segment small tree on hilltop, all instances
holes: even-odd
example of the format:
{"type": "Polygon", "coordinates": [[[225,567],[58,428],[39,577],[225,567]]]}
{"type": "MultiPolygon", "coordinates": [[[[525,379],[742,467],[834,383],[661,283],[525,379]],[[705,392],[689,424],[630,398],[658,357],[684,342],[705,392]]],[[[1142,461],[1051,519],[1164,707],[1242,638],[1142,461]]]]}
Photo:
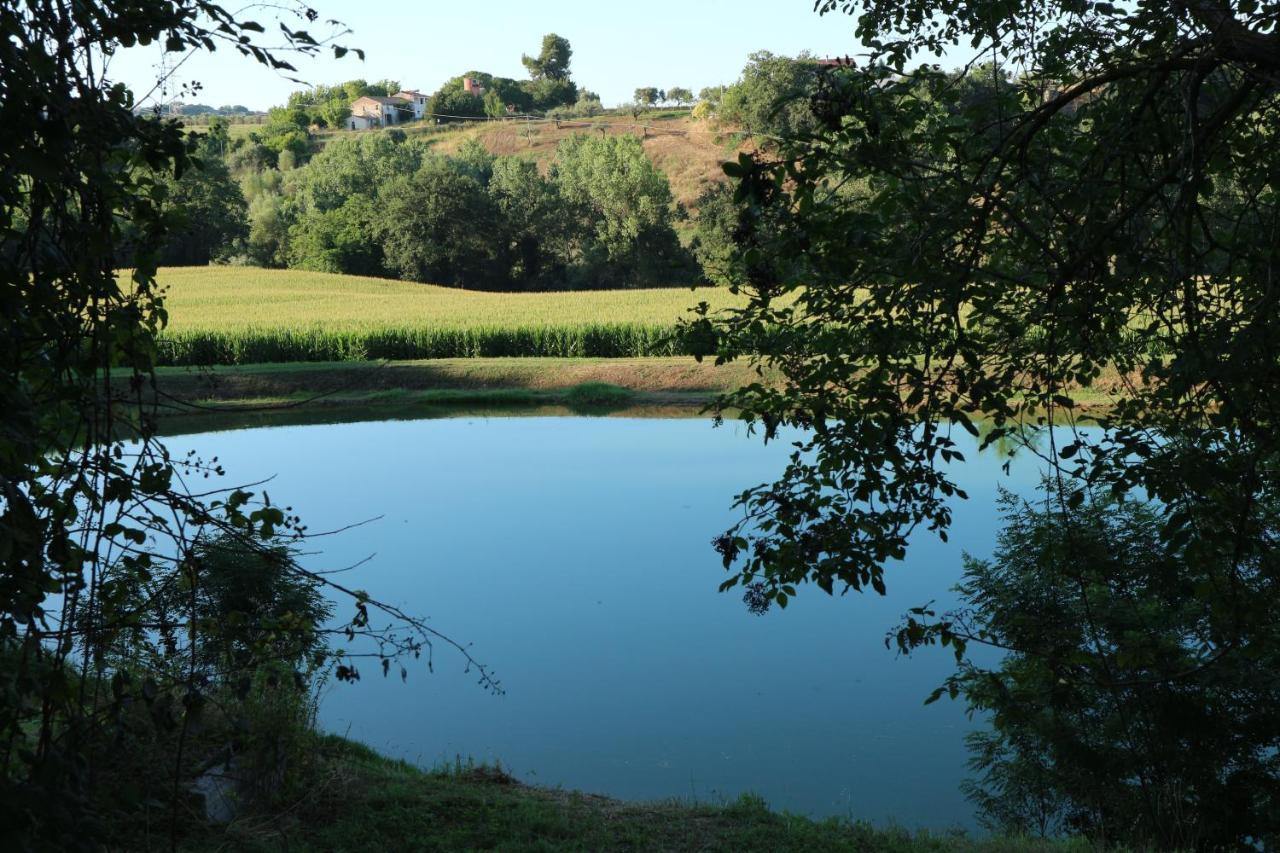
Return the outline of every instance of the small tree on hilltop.
{"type": "Polygon", "coordinates": [[[544,36],[538,57],[522,56],[522,62],[532,79],[568,80],[570,75],[569,67],[572,51],[568,40],[553,33],[544,36]]]}
{"type": "Polygon", "coordinates": [[[722,85],[718,86],[703,87],[699,92],[698,97],[699,101],[712,104],[713,106],[719,103],[724,94],[726,87],[722,85]]]}
{"type": "Polygon", "coordinates": [[[634,92],[634,99],[636,103],[650,108],[654,107],[662,97],[662,91],[655,87],[639,87],[634,92]]]}

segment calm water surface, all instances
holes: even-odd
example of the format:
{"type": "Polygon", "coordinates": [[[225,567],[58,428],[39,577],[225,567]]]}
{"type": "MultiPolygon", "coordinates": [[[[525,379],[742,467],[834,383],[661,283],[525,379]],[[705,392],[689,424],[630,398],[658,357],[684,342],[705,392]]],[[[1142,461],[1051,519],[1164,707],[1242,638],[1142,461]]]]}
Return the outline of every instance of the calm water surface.
{"type": "Polygon", "coordinates": [[[373,555],[369,563],[334,579],[430,618],[434,628],[471,643],[475,656],[495,669],[507,692],[496,697],[481,690],[456,657],[441,649],[434,675],[412,666],[407,684],[368,663],[358,684],[327,688],[321,707],[322,726],[426,766],[465,757],[498,762],[524,780],[634,799],[681,797],[716,802],[752,790],[777,809],[939,829],[975,826],[971,809],[957,789],[966,774],[963,735],[975,725],[955,701],[923,706],[923,698],[953,669],[950,654],[938,649],[905,660],[884,649],[883,638],[907,606],[951,602],[962,551],[989,556],[999,524],[993,511],[997,485],[1029,493],[1038,475],[1034,459],[1021,460],[1006,477],[999,457],[967,445],[958,481],[972,498],[957,505],[951,543],[918,535],[905,563],[889,567],[887,597],[855,594],[833,599],[809,587],[785,610],[750,616],[737,593],[716,592],[725,574],[708,542],[732,521],[732,496],[777,474],[789,449],[785,443],[767,446],[732,425],[714,430],[707,420],[541,417],[468,418],[271,428],[186,436],[168,443],[219,455],[233,483],[276,474],[267,488],[275,501],[291,503],[315,532],[382,515],[368,526],[314,542],[324,553],[307,557],[312,568],[339,568],[373,555]]]}

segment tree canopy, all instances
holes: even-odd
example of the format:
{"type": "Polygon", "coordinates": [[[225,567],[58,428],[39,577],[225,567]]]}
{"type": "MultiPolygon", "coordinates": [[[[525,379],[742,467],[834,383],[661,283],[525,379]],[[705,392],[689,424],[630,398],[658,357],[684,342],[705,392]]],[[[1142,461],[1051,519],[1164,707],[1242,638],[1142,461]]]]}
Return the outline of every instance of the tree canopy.
{"type": "MultiPolygon", "coordinates": [[[[948,536],[954,502],[967,497],[953,479],[953,466],[966,464],[955,434],[970,432],[988,453],[1004,447],[1042,455],[1052,474],[1046,501],[1070,517],[1097,496],[1152,503],[1155,546],[1183,556],[1190,584],[1179,603],[1193,609],[1197,633],[1185,640],[1186,667],[1226,673],[1274,655],[1273,614],[1280,601],[1274,554],[1277,504],[1280,304],[1273,281],[1280,255],[1280,149],[1273,136],[1280,119],[1280,3],[1041,3],[986,0],[846,3],[824,0],[822,12],[857,12],[856,33],[868,52],[847,65],[805,68],[815,83],[775,145],[726,167],[737,180],[739,282],[750,304],[699,323],[712,356],[751,359],[780,373],[782,385],[755,384],[722,401],[773,439],[784,425],[803,429],[796,452],[778,481],[743,493],[744,520],[715,542],[736,583],[783,607],[806,581],[826,591],[885,590],[913,535],[948,536]],[[960,43],[977,48],[979,61],[957,74],[929,62],[960,43]],[[805,258],[801,271],[776,263],[778,258],[805,258]]],[[[1105,644],[1088,648],[1106,662],[1099,670],[1062,672],[1112,696],[1122,688],[1123,653],[1105,644]]],[[[905,648],[959,638],[956,620],[921,611],[901,636],[905,648]]],[[[1167,795],[1190,813],[1201,807],[1197,792],[1146,787],[1134,793],[1148,813],[1167,795]]],[[[1275,730],[1252,731],[1253,747],[1275,755],[1275,730]]],[[[1142,674],[1153,683],[1177,677],[1165,669],[1142,674]]],[[[1161,606],[1135,591],[1132,607],[1161,606]]],[[[1201,764],[1205,785],[1215,765],[1201,764]]]]}
{"type": "Polygon", "coordinates": [[[532,80],[568,80],[570,75],[569,67],[572,51],[568,40],[554,33],[549,33],[543,37],[541,49],[537,57],[522,55],[522,61],[532,80]]]}
{"type": "Polygon", "coordinates": [[[683,87],[672,87],[666,90],[666,96],[668,100],[674,101],[679,105],[694,101],[694,95],[690,89],[683,87]]]}
{"type": "Polygon", "coordinates": [[[634,92],[634,99],[637,104],[641,104],[651,108],[657,104],[662,99],[664,94],[659,88],[650,86],[649,87],[637,87],[634,92]]]}
{"type": "Polygon", "coordinates": [[[525,81],[495,76],[485,72],[473,70],[449,79],[433,94],[428,104],[428,112],[443,119],[498,117],[506,114],[506,107],[510,106],[519,112],[553,109],[573,103],[578,94],[577,86],[568,77],[540,77],[525,81]],[[465,90],[464,80],[469,78],[484,90],[482,94],[465,90]]]}
{"type": "Polygon", "coordinates": [[[706,94],[715,96],[717,113],[722,121],[738,125],[770,145],[770,137],[797,138],[816,129],[817,125],[811,100],[817,92],[820,78],[819,68],[810,55],[802,54],[795,58],[775,55],[767,51],[758,51],[751,54],[739,80],[721,92],[703,90],[706,94]]]}
{"type": "Polygon", "coordinates": [[[294,91],[289,97],[286,107],[300,111],[300,117],[293,122],[303,128],[313,124],[323,127],[340,128],[350,113],[350,103],[364,96],[393,96],[401,90],[399,81],[382,80],[372,84],[363,79],[354,79],[333,86],[317,85],[306,90],[294,91]]]}
{"type": "Polygon", "coordinates": [[[665,286],[691,283],[699,273],[691,256],[681,248],[673,228],[675,211],[668,178],[649,161],[637,137],[570,138],[559,146],[550,175],[542,176],[534,163],[509,156],[494,157],[478,141],[469,140],[448,157],[435,152],[423,140],[373,133],[333,140],[310,163],[290,175],[288,196],[277,208],[262,207],[262,231],[270,220],[278,235],[280,219],[289,222],[283,246],[260,245],[254,251],[284,256],[290,266],[323,271],[397,276],[409,280],[493,290],[561,289],[587,287],[665,286]]]}
{"type": "Polygon", "coordinates": [[[673,229],[673,201],[668,179],[646,155],[639,136],[591,136],[579,135],[570,137],[560,144],[551,177],[572,212],[578,228],[591,239],[582,240],[584,269],[591,270],[590,287],[644,286],[658,283],[687,281],[697,272],[691,257],[680,245],[673,229]]]}
{"type": "MultiPolygon", "coordinates": [[[[905,22],[874,2],[858,27],[864,39],[884,38],[883,61],[829,75],[814,105],[822,126],[779,156],[746,157],[729,167],[748,206],[741,232],[748,262],[770,253],[811,259],[804,283],[758,263],[745,277],[752,306],[721,323],[724,358],[746,353],[784,368],[794,387],[785,396],[750,390],[738,401],[769,424],[796,423],[816,429],[816,449],[839,465],[823,481],[854,498],[884,500],[846,545],[811,527],[815,578],[861,586],[880,576],[880,563],[902,551],[905,530],[923,523],[945,532],[953,486],[936,464],[939,452],[954,453],[946,424],[976,432],[979,417],[992,424],[986,443],[1074,412],[1071,394],[1114,370],[1119,377],[1102,445],[1082,439],[1054,451],[1071,472],[1120,493],[1139,485],[1177,509],[1175,527],[1193,523],[1217,484],[1243,464],[1248,487],[1265,485],[1274,439],[1272,328],[1280,319],[1266,285],[1278,248],[1269,231],[1277,214],[1272,178],[1280,167],[1268,130],[1277,105],[1268,35],[1248,28],[1261,11],[1228,25],[1193,4],[1172,17],[1145,5],[1129,13],[1063,5],[1049,43],[1029,8],[969,2],[942,30],[953,40],[981,11],[1006,24],[992,50],[1028,69],[1014,81],[993,76],[980,97],[932,66],[905,75],[895,70],[917,51],[943,42],[920,22],[936,11],[931,3],[908,3],[905,22]],[[779,338],[767,351],[747,346],[741,333],[763,319],[776,327],[779,338]],[[763,211],[780,211],[792,228],[751,231],[763,211]],[[777,297],[797,292],[796,305],[781,307],[777,297]]],[[[850,501],[791,504],[797,520],[850,522],[857,514],[850,501]]],[[[802,553],[753,550],[752,563],[786,565],[807,576],[802,553]]]]}

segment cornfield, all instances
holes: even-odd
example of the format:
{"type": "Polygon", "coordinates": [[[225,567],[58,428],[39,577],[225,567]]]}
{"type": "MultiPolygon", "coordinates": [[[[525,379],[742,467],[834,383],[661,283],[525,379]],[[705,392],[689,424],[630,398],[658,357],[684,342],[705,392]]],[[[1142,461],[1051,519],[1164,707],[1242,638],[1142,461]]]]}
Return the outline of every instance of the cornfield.
{"type": "Polygon", "coordinates": [[[469,291],[396,281],[291,270],[268,270],[240,267],[164,268],[159,275],[170,319],[159,340],[159,363],[167,365],[239,364],[272,362],[501,356],[620,357],[678,355],[687,352],[677,323],[700,300],[722,307],[740,302],[723,290],[662,289],[518,294],[469,291]]]}

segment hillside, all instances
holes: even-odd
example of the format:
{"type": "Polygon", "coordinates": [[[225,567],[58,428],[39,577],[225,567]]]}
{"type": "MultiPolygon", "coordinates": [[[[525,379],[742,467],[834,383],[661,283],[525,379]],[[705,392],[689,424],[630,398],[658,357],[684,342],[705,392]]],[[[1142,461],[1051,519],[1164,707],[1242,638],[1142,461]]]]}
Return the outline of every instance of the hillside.
{"type": "MultiPolygon", "coordinates": [[[[401,127],[407,134],[428,138],[441,153],[451,154],[467,139],[478,139],[492,154],[527,156],[545,170],[554,158],[557,145],[569,136],[581,134],[640,135],[646,152],[657,167],[668,176],[676,202],[695,212],[699,196],[711,185],[725,180],[721,164],[749,146],[738,134],[720,132],[704,122],[693,121],[685,112],[646,114],[635,120],[629,113],[610,113],[590,119],[474,122],[440,126],[421,123],[406,124],[401,127]]],[[[332,138],[377,131],[340,131],[318,133],[317,140],[322,144],[332,138]]]]}
{"type": "Polygon", "coordinates": [[[405,326],[460,329],[626,323],[669,326],[686,316],[689,308],[703,300],[717,306],[744,304],[745,299],[732,297],[726,290],[709,287],[529,293],[505,293],[465,290],[386,279],[293,270],[272,270],[252,267],[212,266],[162,268],[157,279],[165,291],[170,333],[229,331],[252,329],[321,329],[334,332],[405,326]]]}

